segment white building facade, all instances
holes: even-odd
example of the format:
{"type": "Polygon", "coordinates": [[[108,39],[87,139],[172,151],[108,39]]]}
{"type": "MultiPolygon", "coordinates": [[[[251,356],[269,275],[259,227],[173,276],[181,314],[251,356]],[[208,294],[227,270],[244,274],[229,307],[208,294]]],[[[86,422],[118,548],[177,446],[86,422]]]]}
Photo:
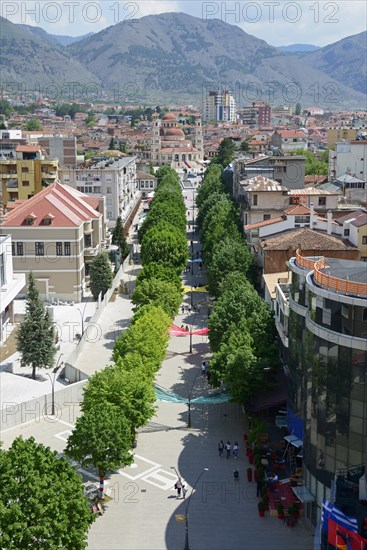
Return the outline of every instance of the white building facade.
{"type": "Polygon", "coordinates": [[[333,181],[335,179],[346,174],[353,176],[365,182],[367,181],[367,140],[357,140],[351,141],[339,142],[336,144],[335,151],[331,150],[329,152],[329,171],[328,175],[329,181],[333,181]]]}
{"type": "Polygon", "coordinates": [[[13,273],[13,264],[12,249],[14,245],[10,235],[0,235],[0,345],[6,340],[7,334],[6,328],[8,323],[14,323],[14,311],[13,304],[14,300],[24,287],[26,282],[24,273],[13,273]]]}
{"type": "Polygon", "coordinates": [[[85,194],[95,196],[106,196],[106,216],[108,227],[113,227],[118,216],[120,216],[124,225],[126,224],[141,200],[141,193],[138,187],[136,172],[136,157],[124,157],[124,158],[101,160],[87,167],[74,169],[62,168],[60,175],[61,182],[70,186],[85,194]]]}

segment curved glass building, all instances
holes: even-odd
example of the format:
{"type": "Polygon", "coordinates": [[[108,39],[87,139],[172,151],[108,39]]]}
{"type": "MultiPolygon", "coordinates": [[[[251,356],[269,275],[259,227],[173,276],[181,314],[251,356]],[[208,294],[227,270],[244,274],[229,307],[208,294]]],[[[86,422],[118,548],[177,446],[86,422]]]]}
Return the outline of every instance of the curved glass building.
{"type": "Polygon", "coordinates": [[[364,465],[366,460],[367,410],[367,267],[364,262],[320,257],[306,258],[298,254],[288,262],[292,277],[289,301],[289,333],[288,378],[289,408],[303,423],[303,453],[305,485],[315,498],[314,502],[306,505],[306,516],[315,525],[319,518],[323,498],[329,499],[334,480],[339,472],[364,465]]]}

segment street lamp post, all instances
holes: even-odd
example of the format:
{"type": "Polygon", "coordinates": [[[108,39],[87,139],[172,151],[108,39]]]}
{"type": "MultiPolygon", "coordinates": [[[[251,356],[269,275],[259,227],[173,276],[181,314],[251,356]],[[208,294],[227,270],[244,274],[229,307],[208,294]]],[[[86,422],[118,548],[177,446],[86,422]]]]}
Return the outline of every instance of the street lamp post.
{"type": "MultiPolygon", "coordinates": [[[[189,545],[189,531],[188,514],[192,495],[197,485],[203,474],[210,470],[207,468],[203,468],[202,472],[200,474],[194,484],[191,491],[189,496],[185,501],[185,543],[184,550],[190,550],[189,545]]],[[[169,467],[175,471],[178,479],[180,479],[180,477],[178,473],[176,468],[173,466],[169,467]]]]}
{"type": "Polygon", "coordinates": [[[182,373],[183,379],[184,379],[187,390],[188,396],[188,421],[187,428],[191,428],[191,399],[194,386],[200,371],[198,371],[196,375],[190,388],[186,379],[184,371],[180,365],[179,367],[182,373]]]}
{"type": "Polygon", "coordinates": [[[50,380],[52,389],[52,400],[51,413],[53,417],[55,414],[55,399],[54,390],[56,378],[56,374],[59,369],[63,364],[63,362],[60,363],[60,359],[64,355],[61,353],[58,359],[56,367],[53,370],[53,377],[51,378],[50,374],[46,373],[50,380]]]}
{"type": "Polygon", "coordinates": [[[170,466],[170,469],[174,469],[178,479],[180,478],[179,474],[177,470],[174,466],[170,466]]]}
{"type": "Polygon", "coordinates": [[[189,529],[188,514],[192,495],[200,479],[204,473],[208,471],[208,468],[204,468],[198,477],[191,491],[189,496],[186,500],[185,509],[185,543],[184,550],[190,550],[189,545],[189,529]]]}

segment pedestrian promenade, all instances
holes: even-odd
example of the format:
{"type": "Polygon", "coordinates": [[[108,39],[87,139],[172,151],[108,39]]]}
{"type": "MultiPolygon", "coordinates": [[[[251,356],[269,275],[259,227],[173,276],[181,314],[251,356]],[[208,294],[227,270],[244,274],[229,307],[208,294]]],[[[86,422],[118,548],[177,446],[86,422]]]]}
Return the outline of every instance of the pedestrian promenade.
{"type": "MultiPolygon", "coordinates": [[[[107,505],[106,513],[92,524],[88,538],[88,550],[182,550],[185,543],[185,525],[176,521],[176,514],[187,514],[190,550],[313,550],[313,534],[300,522],[295,528],[288,528],[281,521],[266,514],[265,518],[259,518],[257,508],[256,483],[247,483],[246,471],[249,462],[245,454],[243,435],[247,430],[246,419],[240,406],[232,403],[191,405],[191,427],[188,428],[188,407],[186,403],[172,403],[159,401],[155,415],[149,424],[139,432],[137,447],[134,451],[134,465],[107,475],[106,486],[112,499],[107,505]],[[239,458],[219,458],[217,448],[220,439],[239,442],[239,458]],[[177,471],[190,489],[185,499],[177,499],[174,487],[177,471]],[[233,470],[236,466],[240,471],[240,479],[234,482],[233,470]],[[190,493],[200,474],[203,474],[193,493],[190,493]]],[[[157,384],[187,399],[191,392],[191,398],[209,394],[210,390],[205,376],[201,375],[201,362],[211,357],[207,336],[192,337],[192,353],[190,353],[190,336],[171,337],[165,361],[157,375],[157,384]]],[[[129,324],[132,310],[128,295],[118,295],[108,305],[100,320],[103,337],[87,345],[83,350],[78,367],[88,374],[102,369],[110,362],[115,338],[129,324]]],[[[6,449],[15,436],[33,437],[61,453],[80,409],[69,406],[68,413],[53,423],[47,417],[3,432],[1,436],[6,449]]],[[[190,293],[185,294],[185,313],[180,312],[174,321],[177,326],[186,325],[195,329],[207,326],[207,313],[211,303],[207,294],[194,292],[192,308],[190,293]]],[[[204,281],[205,269],[194,265],[193,271],[183,274],[183,283],[190,288],[204,281]]],[[[131,265],[124,276],[132,292],[139,265],[131,265]]],[[[194,240],[194,252],[200,250],[200,245],[188,233],[188,241],[194,240]]],[[[97,484],[98,480],[90,473],[84,471],[84,475],[97,484]]]]}
{"type": "MultiPolygon", "coordinates": [[[[248,461],[245,455],[243,435],[247,429],[245,417],[240,406],[229,403],[191,406],[191,428],[187,428],[189,407],[184,403],[158,402],[157,413],[150,423],[139,433],[134,466],[121,470],[120,474],[111,476],[110,484],[117,496],[105,515],[91,527],[88,550],[177,550],[185,548],[185,525],[176,521],[176,514],[185,514],[188,505],[189,543],[192,550],[313,550],[313,534],[301,523],[291,530],[275,517],[260,518],[257,511],[256,482],[248,483],[246,476],[248,461]],[[220,439],[239,442],[239,458],[219,458],[217,448],[220,439]],[[190,489],[185,499],[176,499],[175,483],[177,471],[190,489]],[[206,469],[189,501],[191,490],[204,468],[206,469]],[[236,467],[240,470],[240,480],[235,482],[232,470],[236,467]]],[[[190,337],[171,337],[166,358],[157,376],[157,384],[183,397],[192,392],[191,398],[207,394],[209,389],[206,379],[201,373],[202,360],[211,357],[207,336],[192,336],[192,353],[190,353],[190,337]]],[[[174,321],[175,325],[197,328],[207,326],[208,295],[193,292],[193,306],[200,304],[199,311],[188,311],[191,304],[191,294],[185,294],[185,313],[180,312],[174,321]]],[[[203,281],[205,271],[195,266],[193,272],[183,274],[183,282],[187,287],[203,281]]],[[[194,241],[194,250],[200,250],[200,244],[194,241]]]]}

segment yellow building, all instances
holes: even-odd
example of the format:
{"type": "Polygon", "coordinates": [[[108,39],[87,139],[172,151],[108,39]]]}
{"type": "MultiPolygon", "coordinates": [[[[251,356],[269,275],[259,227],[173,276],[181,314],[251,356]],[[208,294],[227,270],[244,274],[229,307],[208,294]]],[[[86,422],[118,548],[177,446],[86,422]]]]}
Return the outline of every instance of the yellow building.
{"type": "Polygon", "coordinates": [[[0,173],[2,193],[2,200],[4,207],[9,202],[13,202],[17,200],[26,200],[33,196],[49,185],[55,182],[58,176],[58,159],[45,159],[40,146],[20,145],[16,147],[16,158],[12,159],[0,160],[0,173]]]}
{"type": "Polygon", "coordinates": [[[357,133],[357,129],[344,127],[345,128],[328,128],[327,133],[327,147],[330,148],[335,146],[337,142],[344,140],[348,141],[356,139],[357,133]]]}

